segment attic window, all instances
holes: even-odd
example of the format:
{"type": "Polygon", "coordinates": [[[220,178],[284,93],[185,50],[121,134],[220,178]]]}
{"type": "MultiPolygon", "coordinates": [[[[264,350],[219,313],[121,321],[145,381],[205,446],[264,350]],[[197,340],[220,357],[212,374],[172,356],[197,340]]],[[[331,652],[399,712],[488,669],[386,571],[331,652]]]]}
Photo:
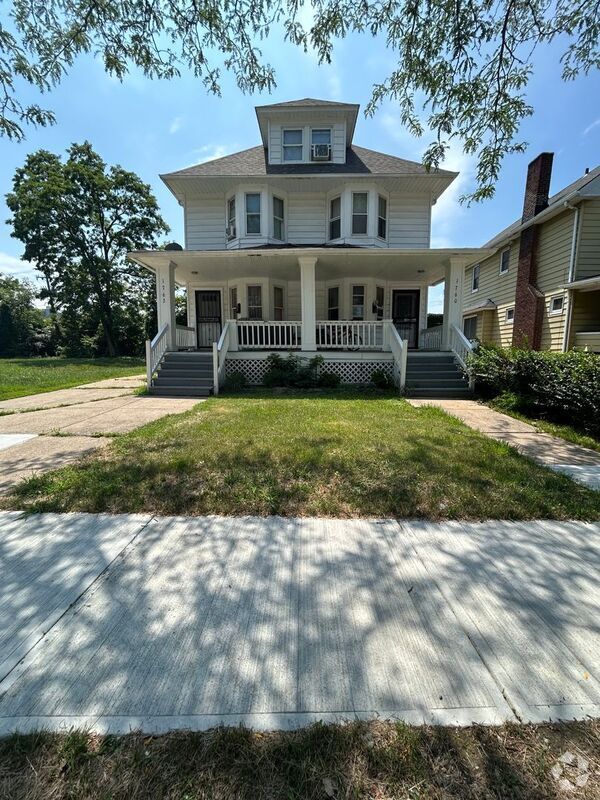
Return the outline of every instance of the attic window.
{"type": "Polygon", "coordinates": [[[283,162],[297,162],[303,160],[303,133],[302,129],[287,129],[283,131],[283,162]]]}

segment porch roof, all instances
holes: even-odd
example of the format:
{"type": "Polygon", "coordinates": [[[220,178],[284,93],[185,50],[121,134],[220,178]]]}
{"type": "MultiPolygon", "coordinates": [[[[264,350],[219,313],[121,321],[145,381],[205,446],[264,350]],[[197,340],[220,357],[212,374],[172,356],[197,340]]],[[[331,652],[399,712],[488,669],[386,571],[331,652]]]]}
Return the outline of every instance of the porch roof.
{"type": "Polygon", "coordinates": [[[128,254],[128,259],[151,270],[174,263],[176,282],[183,285],[201,279],[212,282],[244,277],[275,277],[296,281],[299,277],[299,258],[316,258],[316,279],[327,280],[343,277],[368,276],[385,280],[433,284],[443,280],[446,268],[451,264],[463,266],[491,255],[492,251],[484,248],[467,248],[403,249],[389,248],[325,247],[317,246],[204,251],[186,250],[135,251],[128,254]]]}

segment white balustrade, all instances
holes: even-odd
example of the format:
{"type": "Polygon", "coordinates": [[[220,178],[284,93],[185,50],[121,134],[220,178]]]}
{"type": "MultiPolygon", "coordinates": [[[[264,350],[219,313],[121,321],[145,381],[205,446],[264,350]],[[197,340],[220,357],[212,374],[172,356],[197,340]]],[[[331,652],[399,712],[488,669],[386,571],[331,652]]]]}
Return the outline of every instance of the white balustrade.
{"type": "Polygon", "coordinates": [[[422,330],[420,336],[420,350],[430,350],[437,351],[441,350],[443,326],[439,325],[440,326],[433,326],[422,330]]]}
{"type": "Polygon", "coordinates": [[[318,321],[316,325],[316,341],[318,349],[331,350],[383,350],[383,321],[318,321]]]}
{"type": "Polygon", "coordinates": [[[176,326],[176,344],[177,348],[188,349],[194,349],[196,346],[196,331],[194,327],[186,326],[176,326]]]}
{"type": "Polygon", "coordinates": [[[236,324],[235,320],[228,320],[223,327],[219,340],[213,343],[213,391],[214,395],[218,395],[220,385],[224,382],[225,374],[226,358],[232,343],[232,339],[236,334],[236,324]]]}
{"type": "Polygon", "coordinates": [[[163,356],[167,349],[168,343],[168,338],[169,324],[165,323],[163,326],[152,340],[146,340],[146,358],[147,380],[147,387],[150,388],[152,384],[152,378],[163,356]]]}
{"type": "Polygon", "coordinates": [[[302,333],[302,323],[297,321],[269,321],[247,320],[237,320],[235,324],[237,328],[237,338],[239,350],[248,349],[281,350],[299,349],[301,345],[302,333]]]}

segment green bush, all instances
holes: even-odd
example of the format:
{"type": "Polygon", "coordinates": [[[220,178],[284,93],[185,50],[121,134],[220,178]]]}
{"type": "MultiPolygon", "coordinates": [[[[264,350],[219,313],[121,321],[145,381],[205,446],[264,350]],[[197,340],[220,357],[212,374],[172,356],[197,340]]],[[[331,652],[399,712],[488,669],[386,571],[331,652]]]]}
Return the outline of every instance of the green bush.
{"type": "Polygon", "coordinates": [[[490,346],[481,346],[469,357],[468,372],[475,380],[476,391],[483,397],[495,397],[506,394],[513,395],[510,401],[514,409],[529,415],[543,417],[559,423],[566,423],[597,436],[600,432],[600,355],[573,350],[566,353],[556,353],[515,348],[502,349],[490,346]]]}
{"type": "Polygon", "coordinates": [[[392,389],[394,385],[393,381],[388,372],[382,369],[377,369],[372,372],[371,377],[371,383],[377,388],[383,390],[387,390],[392,389]]]}
{"type": "Polygon", "coordinates": [[[236,370],[226,377],[222,388],[226,391],[238,391],[242,390],[246,387],[247,381],[245,374],[241,370],[236,370]]]}
{"type": "Polygon", "coordinates": [[[324,388],[337,388],[341,381],[340,376],[336,374],[331,372],[324,371],[319,374],[318,383],[319,387],[324,388]]]}
{"type": "Polygon", "coordinates": [[[276,354],[270,354],[267,359],[267,368],[263,380],[264,385],[268,387],[285,387],[310,388],[319,386],[319,370],[324,360],[322,356],[318,355],[307,361],[291,354],[286,357],[276,354]]]}

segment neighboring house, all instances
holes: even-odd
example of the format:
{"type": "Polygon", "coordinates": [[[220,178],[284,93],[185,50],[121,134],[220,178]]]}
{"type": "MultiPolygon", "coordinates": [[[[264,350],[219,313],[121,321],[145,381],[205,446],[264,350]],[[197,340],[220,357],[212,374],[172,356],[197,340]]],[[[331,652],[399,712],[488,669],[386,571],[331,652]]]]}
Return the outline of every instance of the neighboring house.
{"type": "Polygon", "coordinates": [[[468,338],[503,346],[526,344],[534,348],[560,352],[576,347],[600,352],[600,167],[596,167],[553,196],[549,197],[553,153],[542,153],[529,165],[522,217],[489,241],[484,247],[493,250],[493,255],[466,268],[463,286],[463,331],[468,338]]]}
{"type": "Polygon", "coordinates": [[[456,173],[442,170],[426,171],[422,164],[356,146],[352,143],[359,105],[309,99],[256,107],[261,142],[257,147],[161,176],[184,210],[185,246],[171,245],[167,250],[130,253],[129,258],[153,271],[157,275],[159,332],[148,348],[148,374],[152,392],[170,393],[218,391],[218,383],[233,372],[242,371],[250,383],[261,383],[269,352],[297,352],[308,357],[320,352],[328,370],[338,373],[344,382],[367,382],[375,369],[387,370],[398,384],[414,391],[464,391],[468,388],[455,372],[454,359],[462,360],[470,344],[462,335],[462,283],[465,265],[484,258],[491,251],[473,248],[430,249],[431,208],[456,177],[456,173]],[[446,284],[443,325],[427,328],[427,288],[442,281],[446,284]],[[175,286],[187,289],[188,327],[175,326],[175,286]],[[447,351],[419,365],[418,351],[447,351]]]}

